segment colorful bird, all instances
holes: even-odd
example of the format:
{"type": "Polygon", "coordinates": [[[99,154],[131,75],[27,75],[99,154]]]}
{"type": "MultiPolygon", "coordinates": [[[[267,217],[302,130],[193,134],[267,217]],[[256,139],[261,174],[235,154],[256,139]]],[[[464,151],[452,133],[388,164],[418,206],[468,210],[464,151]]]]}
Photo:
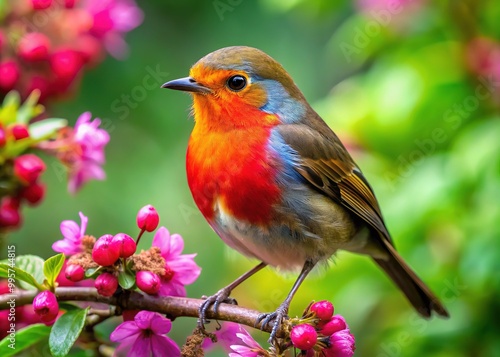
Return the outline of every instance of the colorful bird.
{"type": "Polygon", "coordinates": [[[311,107],[290,76],[277,61],[258,49],[239,46],[220,49],[207,55],[194,64],[188,77],[167,82],[161,87],[189,92],[193,95],[194,128],[189,141],[186,163],[188,183],[195,202],[210,225],[227,245],[245,255],[260,260],[260,264],[228,286],[206,300],[200,310],[201,327],[209,306],[217,310],[219,304],[227,300],[231,291],[247,278],[267,265],[284,270],[301,269],[300,275],[283,303],[272,313],[262,314],[257,322],[264,328],[272,322],[271,342],[275,338],[283,319],[287,317],[288,309],[294,294],[307,275],[318,263],[325,262],[339,249],[370,255],[402,291],[420,315],[430,318],[432,310],[443,317],[449,314],[438,299],[397,253],[385,224],[376,198],[366,179],[337,136],[311,107]]]}

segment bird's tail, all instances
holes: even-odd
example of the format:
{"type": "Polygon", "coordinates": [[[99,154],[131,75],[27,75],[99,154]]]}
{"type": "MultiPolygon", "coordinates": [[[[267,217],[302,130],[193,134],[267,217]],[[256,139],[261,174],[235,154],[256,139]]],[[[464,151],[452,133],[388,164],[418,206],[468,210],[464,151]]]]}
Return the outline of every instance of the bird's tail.
{"type": "Polygon", "coordinates": [[[430,317],[433,310],[439,315],[445,317],[450,317],[447,311],[439,300],[434,294],[406,263],[403,259],[391,244],[384,240],[384,242],[389,254],[387,259],[374,258],[375,262],[384,270],[405,295],[420,315],[424,317],[430,317]]]}

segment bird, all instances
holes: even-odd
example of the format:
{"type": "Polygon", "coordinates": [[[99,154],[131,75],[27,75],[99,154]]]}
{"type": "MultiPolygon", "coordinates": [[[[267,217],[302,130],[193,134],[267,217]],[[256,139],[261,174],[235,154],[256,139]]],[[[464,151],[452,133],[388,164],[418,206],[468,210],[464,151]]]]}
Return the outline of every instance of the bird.
{"type": "Polygon", "coordinates": [[[221,303],[231,302],[230,292],[248,278],[268,265],[283,271],[300,272],[287,297],[274,312],[260,314],[255,324],[271,330],[269,341],[274,341],[288,313],[290,304],[300,285],[315,266],[327,263],[339,249],[370,256],[393,281],[421,316],[429,318],[433,312],[443,317],[450,315],[436,296],[408,265],[397,251],[383,218],[379,204],[369,183],[336,134],[314,110],[282,65],[260,49],[244,46],[233,46],[219,49],[204,56],[191,67],[188,77],[168,81],[162,87],[192,94],[194,123],[186,154],[186,168],[188,184],[195,203],[215,233],[230,247],[249,257],[261,261],[257,266],[211,296],[201,305],[199,322],[203,328],[207,311],[212,307],[216,312],[221,303]]]}

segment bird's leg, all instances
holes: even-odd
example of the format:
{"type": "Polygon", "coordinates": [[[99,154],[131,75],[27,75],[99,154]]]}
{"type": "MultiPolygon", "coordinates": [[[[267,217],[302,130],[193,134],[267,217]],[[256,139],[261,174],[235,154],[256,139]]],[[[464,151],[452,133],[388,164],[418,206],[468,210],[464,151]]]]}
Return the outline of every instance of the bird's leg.
{"type": "Polygon", "coordinates": [[[275,339],[278,332],[282,324],[283,319],[287,317],[289,307],[294,295],[310,271],[314,268],[315,264],[313,261],[308,259],[305,263],[300,273],[291,290],[281,305],[277,308],[275,312],[270,313],[266,313],[260,314],[256,322],[256,325],[262,321],[261,330],[263,329],[274,319],[273,327],[268,342],[272,344],[275,339]]]}
{"type": "Polygon", "coordinates": [[[206,320],[206,313],[212,304],[214,312],[217,312],[218,308],[221,303],[228,302],[232,304],[237,304],[235,299],[230,299],[229,296],[233,289],[235,288],[247,279],[259,271],[267,265],[266,263],[262,262],[249,271],[242,275],[230,284],[227,286],[221,289],[215,294],[206,298],[199,308],[199,317],[198,326],[204,330],[205,329],[204,324],[206,320]]]}

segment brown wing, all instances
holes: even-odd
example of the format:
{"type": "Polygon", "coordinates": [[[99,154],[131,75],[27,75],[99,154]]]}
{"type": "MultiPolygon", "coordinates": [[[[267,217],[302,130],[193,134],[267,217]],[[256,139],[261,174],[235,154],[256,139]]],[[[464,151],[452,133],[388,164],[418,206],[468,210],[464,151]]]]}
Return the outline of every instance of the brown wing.
{"type": "Polygon", "coordinates": [[[325,195],[344,206],[367,223],[392,244],[391,238],[384,223],[378,203],[370,186],[336,135],[324,124],[327,131],[326,135],[321,134],[309,126],[302,124],[289,124],[276,128],[286,143],[300,154],[296,169],[308,182],[325,195]]]}

